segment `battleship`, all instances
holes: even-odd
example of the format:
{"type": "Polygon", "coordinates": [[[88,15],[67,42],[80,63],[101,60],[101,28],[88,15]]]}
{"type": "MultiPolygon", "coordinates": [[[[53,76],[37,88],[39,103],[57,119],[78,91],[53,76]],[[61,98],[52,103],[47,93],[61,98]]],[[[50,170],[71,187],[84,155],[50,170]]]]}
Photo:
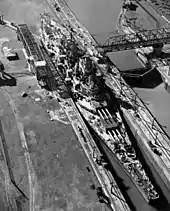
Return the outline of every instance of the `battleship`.
{"type": "MultiPolygon", "coordinates": [[[[58,1],[49,0],[49,3],[55,15],[55,18],[45,12],[40,15],[41,25],[39,37],[35,36],[26,24],[16,24],[3,20],[3,16],[0,16],[0,24],[8,27],[16,31],[18,40],[23,43],[23,51],[27,60],[28,68],[36,77],[38,82],[41,87],[49,90],[50,96],[55,99],[60,105],[63,112],[67,117],[73,128],[80,144],[91,166],[100,186],[102,186],[96,189],[100,200],[107,204],[113,210],[128,211],[132,210],[128,198],[128,192],[132,192],[139,197],[142,202],[157,206],[162,200],[164,196],[169,197],[166,191],[162,193],[163,185],[169,185],[169,163],[170,165],[168,137],[157,121],[137,95],[124,81],[118,69],[108,58],[105,51],[99,53],[99,45],[73,14],[62,0],[58,1]],[[157,185],[157,178],[154,178],[147,172],[151,170],[154,175],[156,170],[161,180],[157,185]],[[123,182],[115,176],[122,176],[123,182]],[[140,153],[137,153],[137,145],[138,145],[140,153]],[[113,170],[117,170],[116,175],[113,170]],[[128,190],[125,189],[128,185],[128,190]]],[[[129,6],[125,5],[119,18],[119,25],[123,30],[125,34],[133,33],[132,40],[136,36],[138,42],[138,37],[129,26],[128,21],[124,16],[123,12],[127,11],[129,6]]],[[[149,64],[146,54],[151,54],[154,48],[146,48],[136,49],[136,53],[139,55],[140,61],[143,65],[149,64]]],[[[162,67],[161,60],[159,64],[157,57],[155,63],[152,57],[152,68],[156,62],[159,69],[162,67]]],[[[48,111],[51,117],[51,121],[55,119],[55,113],[48,111]]],[[[135,205],[136,199],[130,196],[130,199],[135,205]]],[[[136,7],[131,3],[130,8],[135,11],[136,7]]],[[[110,48],[109,51],[115,50],[110,48]]]]}
{"type": "MultiPolygon", "coordinates": [[[[85,28],[71,15],[71,20],[61,11],[64,7],[53,6],[57,12],[55,18],[45,12],[40,15],[41,24],[40,31],[40,37],[35,37],[26,24],[15,25],[17,32],[18,39],[23,43],[24,47],[23,51],[27,59],[29,70],[35,74],[40,86],[47,89],[52,92],[67,115],[78,138],[82,145],[88,144],[90,145],[85,147],[88,160],[92,154],[95,154],[96,148],[99,152],[98,142],[103,143],[111,153],[118,164],[123,170],[132,183],[132,186],[136,188],[147,202],[152,204],[160,201],[162,196],[155,185],[155,181],[151,181],[150,175],[146,171],[132,145],[128,130],[132,132],[136,141],[143,146],[141,151],[145,148],[150,156],[148,160],[152,162],[159,157],[161,162],[156,169],[160,170],[169,164],[168,152],[163,148],[159,147],[163,145],[162,139],[157,129],[155,135],[155,117],[152,122],[153,116],[148,116],[148,112],[132,89],[126,85],[117,68],[105,55],[98,52],[93,39],[85,28]],[[88,131],[85,127],[89,128],[89,133],[95,134],[98,138],[94,139],[85,133],[88,131]],[[130,114],[133,118],[126,117],[130,114]],[[86,121],[86,126],[81,123],[86,121]],[[140,129],[135,127],[140,125],[140,129]],[[95,141],[95,149],[93,147],[95,141]],[[135,119],[135,126],[133,129],[135,119]]],[[[95,168],[99,170],[102,178],[99,183],[105,192],[107,197],[114,201],[112,191],[113,182],[115,185],[114,177],[108,168],[109,158],[107,163],[102,156],[98,156],[101,152],[96,156],[92,156],[95,168]]],[[[3,25],[11,27],[6,20],[2,20],[3,25]]],[[[121,206],[126,205],[119,200],[121,206]]],[[[120,198],[124,198],[122,196],[119,191],[120,198]]],[[[166,179],[169,178],[166,173],[166,179]]]]}
{"type": "MultiPolygon", "coordinates": [[[[65,85],[70,92],[79,111],[85,119],[87,124],[91,127],[102,141],[106,143],[131,177],[133,181],[147,201],[159,199],[159,195],[146,173],[132,145],[119,111],[119,107],[116,102],[116,98],[107,86],[104,78],[94,61],[94,57],[89,56],[86,51],[79,46],[72,37],[72,33],[67,30],[63,24],[58,21],[53,19],[48,13],[42,13],[41,17],[40,40],[48,51],[53,61],[57,66],[58,70],[62,76],[65,85]]],[[[63,97],[62,89],[60,88],[59,94],[63,97]]],[[[101,160],[97,160],[98,164],[100,165],[101,160]]],[[[159,151],[155,148],[155,152],[159,153],[159,151]]]]}

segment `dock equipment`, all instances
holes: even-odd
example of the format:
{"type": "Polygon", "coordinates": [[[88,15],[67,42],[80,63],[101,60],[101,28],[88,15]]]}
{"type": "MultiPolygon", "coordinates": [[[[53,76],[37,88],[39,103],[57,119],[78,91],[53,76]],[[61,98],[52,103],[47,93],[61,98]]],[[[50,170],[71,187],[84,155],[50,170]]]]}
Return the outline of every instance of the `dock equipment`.
{"type": "Polygon", "coordinates": [[[33,58],[36,67],[37,66],[45,66],[45,61],[43,57],[42,53],[35,39],[35,38],[32,33],[27,24],[21,24],[17,25],[17,32],[19,40],[23,43],[25,49],[28,56],[33,58]]]}
{"type": "Polygon", "coordinates": [[[160,29],[147,30],[143,30],[140,32],[132,33],[128,35],[117,36],[113,36],[108,39],[104,44],[100,46],[100,45],[97,47],[102,48],[102,49],[105,53],[110,52],[122,51],[127,50],[131,50],[133,49],[147,47],[157,45],[161,45],[170,43],[170,29],[162,28],[160,29]]]}

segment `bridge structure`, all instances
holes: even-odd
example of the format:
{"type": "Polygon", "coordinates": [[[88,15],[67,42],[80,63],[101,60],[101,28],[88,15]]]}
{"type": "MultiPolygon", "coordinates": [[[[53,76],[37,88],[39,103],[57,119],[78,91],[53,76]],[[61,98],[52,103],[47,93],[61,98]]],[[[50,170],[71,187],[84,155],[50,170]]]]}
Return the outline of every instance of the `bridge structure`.
{"type": "Polygon", "coordinates": [[[97,47],[102,49],[104,52],[104,53],[120,51],[129,50],[140,48],[154,46],[152,47],[162,46],[165,44],[169,44],[170,42],[170,29],[162,28],[158,29],[140,31],[135,33],[133,33],[126,35],[113,36],[108,39],[103,45],[97,47]]]}
{"type": "MultiPolygon", "coordinates": [[[[130,127],[132,132],[136,139],[137,143],[142,150],[142,152],[147,156],[146,162],[156,170],[162,180],[165,184],[166,188],[161,190],[170,202],[168,198],[170,186],[170,153],[170,146],[169,142],[170,138],[164,129],[148,109],[145,104],[138,96],[133,89],[129,87],[121,76],[120,71],[105,55],[104,58],[104,63],[100,64],[94,59],[94,55],[99,55],[96,47],[100,45],[94,40],[94,39],[83,25],[76,17],[64,0],[46,0],[46,1],[54,13],[57,20],[59,19],[67,28],[73,35],[73,39],[80,44],[81,47],[86,50],[87,53],[92,56],[92,59],[99,69],[100,69],[104,76],[106,84],[110,87],[112,91],[120,100],[120,106],[125,119],[130,127]],[[162,156],[156,155],[152,150],[149,144],[150,142],[154,143],[158,145],[161,152],[162,152],[162,156]],[[121,102],[125,102],[131,107],[125,108],[121,102]]],[[[146,40],[144,37],[148,34],[148,45],[154,44],[157,45],[161,45],[166,42],[168,43],[170,39],[169,36],[169,32],[163,29],[164,35],[163,37],[160,29],[158,35],[154,35],[153,31],[146,32],[145,36],[141,32],[136,40],[135,34],[130,38],[137,41],[133,43],[131,40],[131,50],[137,43],[141,43],[135,47],[141,46],[141,48],[144,41],[146,46],[146,40]],[[156,42],[150,42],[149,37],[151,38],[152,33],[152,38],[156,42]],[[164,41],[159,41],[163,38],[164,36],[164,41]],[[138,41],[140,36],[140,42],[138,41]]],[[[126,35],[126,41],[124,40],[126,44],[128,43],[126,35]]],[[[111,51],[111,48],[108,50],[111,51]]]]}
{"type": "Polygon", "coordinates": [[[28,59],[34,61],[34,65],[37,66],[45,66],[45,61],[43,57],[42,53],[35,39],[35,38],[27,24],[18,24],[20,25],[16,25],[17,29],[17,32],[18,38],[23,44],[26,51],[27,57],[28,59]]]}

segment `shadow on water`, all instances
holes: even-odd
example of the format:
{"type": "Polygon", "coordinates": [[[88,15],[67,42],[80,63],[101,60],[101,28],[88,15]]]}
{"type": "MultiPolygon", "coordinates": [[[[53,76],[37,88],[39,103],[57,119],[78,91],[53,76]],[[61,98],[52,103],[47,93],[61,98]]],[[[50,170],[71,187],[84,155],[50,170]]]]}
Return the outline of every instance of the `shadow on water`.
{"type": "Polygon", "coordinates": [[[152,164],[147,159],[144,152],[140,149],[135,138],[132,133],[129,127],[124,118],[117,101],[115,98],[114,101],[117,105],[117,109],[119,110],[131,141],[139,158],[147,174],[155,187],[157,191],[160,195],[160,199],[152,201],[151,200],[149,204],[143,199],[138,190],[129,177],[123,169],[120,164],[116,157],[109,147],[102,141],[96,132],[92,129],[84,118],[83,116],[82,116],[88,127],[88,128],[92,135],[100,151],[103,155],[105,160],[108,164],[108,168],[107,168],[111,173],[116,181],[118,186],[120,189],[127,203],[132,211],[150,210],[154,210],[169,211],[170,207],[166,199],[165,198],[161,188],[166,188],[164,183],[165,182],[161,180],[159,175],[152,164]]]}
{"type": "MultiPolygon", "coordinates": [[[[133,134],[129,126],[124,117],[123,113],[117,100],[115,99],[117,106],[118,110],[120,114],[125,127],[130,140],[141,163],[147,175],[151,181],[158,193],[159,193],[160,197],[158,200],[151,201],[150,204],[152,206],[159,210],[164,211],[169,211],[170,209],[170,205],[167,200],[168,197],[170,197],[170,191],[167,187],[165,183],[161,178],[159,174],[156,169],[156,168],[148,158],[146,155],[146,154],[142,148],[139,145],[137,140],[133,134]],[[163,190],[165,191],[166,189],[166,195],[165,192],[163,194],[163,190]]],[[[122,103],[121,104],[123,107],[122,103]]]]}
{"type": "Polygon", "coordinates": [[[160,199],[157,200],[150,203],[150,205],[154,206],[154,207],[163,211],[168,211],[170,210],[170,206],[165,197],[163,193],[161,188],[165,189],[166,187],[165,183],[164,182],[160,177],[160,176],[153,165],[150,161],[145,155],[145,152],[141,149],[137,143],[136,139],[132,133],[129,126],[126,122],[123,116],[123,113],[120,111],[125,127],[131,142],[141,163],[142,163],[143,168],[144,168],[147,175],[150,179],[155,188],[159,194],[160,195],[160,199]]]}
{"type": "Polygon", "coordinates": [[[93,129],[89,126],[88,122],[84,119],[90,132],[94,139],[100,151],[104,157],[105,161],[108,163],[108,167],[107,168],[111,173],[116,181],[116,182],[122,193],[127,203],[132,211],[137,211],[137,210],[134,205],[131,199],[127,193],[130,187],[124,182],[124,178],[118,175],[117,170],[115,169],[117,165],[115,165],[115,160],[114,162],[110,161],[114,159],[116,160],[115,156],[111,151],[107,145],[102,141],[101,140],[93,129]],[[110,156],[108,156],[108,154],[109,152],[110,156]],[[108,152],[107,154],[106,151],[108,152]],[[112,157],[111,159],[109,158],[112,157]]]}
{"type": "Polygon", "coordinates": [[[133,88],[140,88],[153,89],[160,85],[162,82],[162,80],[159,72],[158,71],[154,69],[154,70],[145,75],[141,77],[124,77],[124,78],[128,85],[129,85],[133,88]]]}
{"type": "Polygon", "coordinates": [[[0,78],[0,87],[5,86],[16,86],[17,84],[17,82],[15,78],[9,74],[4,72],[3,72],[1,77],[0,78]]]}
{"type": "MultiPolygon", "coordinates": [[[[108,165],[107,168],[111,173],[116,181],[118,186],[120,189],[128,205],[132,211],[137,211],[137,210],[132,201],[129,195],[128,196],[128,191],[130,187],[128,184],[129,183],[125,184],[124,178],[118,174],[118,171],[116,170],[116,166],[118,166],[118,164],[115,166],[116,161],[114,160],[117,160],[114,154],[113,153],[106,144],[102,141],[98,135],[91,127],[82,114],[80,113],[81,116],[86,124],[87,127],[101,153],[104,157],[104,158],[108,165]],[[108,153],[107,153],[108,151],[110,155],[108,157],[108,153]]],[[[114,192],[113,195],[115,194],[114,192]]]]}

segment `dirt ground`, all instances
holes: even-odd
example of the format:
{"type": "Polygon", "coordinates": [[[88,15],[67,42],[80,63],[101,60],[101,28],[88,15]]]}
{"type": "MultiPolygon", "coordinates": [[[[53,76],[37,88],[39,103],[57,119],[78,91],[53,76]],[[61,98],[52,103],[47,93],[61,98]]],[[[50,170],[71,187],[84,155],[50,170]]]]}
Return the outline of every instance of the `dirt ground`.
{"type": "MultiPolygon", "coordinates": [[[[6,87],[5,90],[9,93],[17,108],[18,108],[21,120],[24,126],[24,130],[31,158],[36,175],[39,187],[38,196],[36,199],[40,205],[40,210],[45,210],[48,208],[52,208],[48,210],[93,210],[90,208],[96,207],[96,210],[100,210],[101,205],[97,201],[96,192],[90,189],[90,187],[93,183],[90,175],[88,175],[86,168],[88,164],[81,149],[70,125],[66,125],[57,121],[50,121],[50,117],[46,110],[55,110],[59,108],[59,106],[55,100],[42,97],[40,102],[35,102],[35,99],[39,99],[39,94],[34,92],[39,90],[34,77],[30,76],[17,78],[17,87],[6,87]],[[23,91],[27,92],[28,96],[24,98],[20,97],[23,91]]],[[[3,105],[4,107],[3,124],[9,152],[11,158],[14,175],[20,188],[29,196],[27,175],[20,139],[17,134],[17,130],[16,125],[10,106],[4,96],[0,94],[1,109],[3,105]]]]}
{"type": "MultiPolygon", "coordinates": [[[[39,206],[38,210],[49,211],[101,211],[108,210],[105,206],[99,203],[96,195],[96,191],[91,188],[92,184],[98,185],[94,176],[87,171],[86,167],[89,166],[71,126],[62,123],[58,121],[50,121],[50,117],[46,110],[54,110],[59,109],[59,104],[54,100],[42,94],[40,89],[34,76],[28,75],[25,57],[20,49],[22,45],[16,41],[16,34],[9,29],[0,26],[0,42],[2,46],[8,46],[17,50],[20,60],[10,62],[5,59],[1,53],[1,59],[5,66],[5,78],[0,78],[0,108],[1,120],[11,163],[11,167],[18,187],[29,197],[29,189],[27,169],[23,150],[14,112],[11,107],[13,103],[19,114],[19,118],[24,127],[24,131],[31,159],[36,176],[37,187],[36,198],[36,202],[39,206]],[[29,93],[25,98],[21,96],[23,92],[29,93]],[[1,40],[3,38],[9,38],[10,42],[1,40]]],[[[26,0],[0,0],[0,13],[4,15],[4,19],[18,23],[28,23],[35,34],[39,25],[39,18],[38,13],[48,9],[43,0],[30,1],[26,0]]],[[[7,210],[6,206],[5,187],[2,173],[0,173],[0,184],[3,188],[0,192],[0,200],[4,206],[3,211],[7,210]]],[[[23,210],[28,211],[28,204],[25,203],[23,210]]],[[[18,195],[14,189],[11,194],[15,197],[18,195]]]]}
{"type": "Polygon", "coordinates": [[[148,0],[151,4],[152,2],[152,4],[159,13],[163,15],[169,20],[170,18],[170,1],[168,0],[148,0]]]}
{"type": "Polygon", "coordinates": [[[144,29],[148,29],[148,30],[152,29],[161,28],[166,27],[164,28],[169,28],[170,26],[154,9],[151,5],[152,4],[148,4],[149,0],[148,2],[145,0],[141,0],[138,6],[139,6],[136,11],[137,12],[128,11],[126,15],[127,17],[131,18],[135,16],[137,18],[134,25],[133,23],[132,26],[136,31],[144,29]]]}

